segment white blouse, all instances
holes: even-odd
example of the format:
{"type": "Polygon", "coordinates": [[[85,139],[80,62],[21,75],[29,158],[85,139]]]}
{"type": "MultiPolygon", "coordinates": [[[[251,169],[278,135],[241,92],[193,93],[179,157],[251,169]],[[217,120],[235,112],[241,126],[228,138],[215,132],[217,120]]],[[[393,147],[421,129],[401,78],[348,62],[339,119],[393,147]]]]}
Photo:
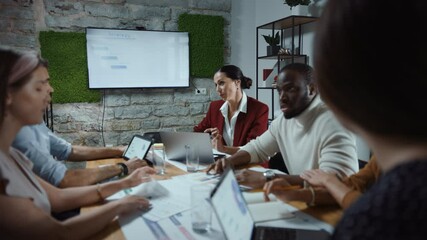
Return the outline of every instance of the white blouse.
{"type": "Polygon", "coordinates": [[[16,197],[28,198],[32,200],[36,206],[40,208],[45,212],[50,215],[51,211],[50,203],[47,194],[38,181],[31,169],[33,165],[31,161],[24,156],[21,152],[11,147],[8,155],[0,151],[0,179],[5,182],[5,191],[6,195],[16,197]]]}
{"type": "Polygon", "coordinates": [[[233,146],[234,138],[234,133],[235,127],[237,120],[238,114],[241,112],[246,113],[247,111],[247,96],[244,91],[243,94],[241,101],[239,105],[238,111],[235,112],[230,121],[229,123],[228,118],[228,104],[227,100],[221,107],[220,110],[225,120],[225,122],[222,134],[227,146],[233,146]]]}

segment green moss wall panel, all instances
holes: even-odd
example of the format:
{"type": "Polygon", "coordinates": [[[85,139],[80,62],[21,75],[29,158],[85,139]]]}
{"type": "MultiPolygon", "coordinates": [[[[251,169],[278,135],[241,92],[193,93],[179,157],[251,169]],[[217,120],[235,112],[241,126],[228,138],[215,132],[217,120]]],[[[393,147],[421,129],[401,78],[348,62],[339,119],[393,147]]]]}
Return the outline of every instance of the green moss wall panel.
{"type": "Polygon", "coordinates": [[[86,44],[85,33],[67,32],[60,32],[47,31],[41,32],[39,37],[41,48],[41,56],[49,61],[49,72],[51,85],[54,89],[53,97],[52,98],[54,103],[94,102],[99,102],[101,98],[100,91],[98,90],[88,90],[88,72],[87,67],[86,44]]]}
{"type": "Polygon", "coordinates": [[[180,14],[178,21],[178,27],[179,31],[189,32],[190,46],[190,75],[194,77],[204,77],[211,78],[217,69],[218,70],[224,63],[224,18],[220,16],[215,16],[192,14],[180,14]]]}

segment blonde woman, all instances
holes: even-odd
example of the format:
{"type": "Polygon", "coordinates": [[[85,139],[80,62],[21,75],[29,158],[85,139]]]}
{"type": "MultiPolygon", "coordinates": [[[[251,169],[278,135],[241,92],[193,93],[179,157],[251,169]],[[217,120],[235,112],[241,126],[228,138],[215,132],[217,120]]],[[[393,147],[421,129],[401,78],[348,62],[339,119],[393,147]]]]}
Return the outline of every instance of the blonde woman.
{"type": "Polygon", "coordinates": [[[9,50],[0,50],[0,188],[0,230],[2,239],[85,239],[100,231],[117,216],[131,212],[143,210],[149,208],[149,203],[147,199],[135,196],[129,196],[122,199],[105,204],[93,211],[60,222],[51,217],[51,212],[60,212],[95,203],[120,190],[140,184],[146,175],[155,172],[149,167],[140,168],[124,179],[113,182],[90,186],[58,189],[35,175],[31,170],[33,164],[22,153],[11,147],[12,142],[20,129],[26,125],[41,123],[44,111],[51,99],[50,94],[53,90],[50,85],[46,62],[33,54],[19,54],[9,50]]]}

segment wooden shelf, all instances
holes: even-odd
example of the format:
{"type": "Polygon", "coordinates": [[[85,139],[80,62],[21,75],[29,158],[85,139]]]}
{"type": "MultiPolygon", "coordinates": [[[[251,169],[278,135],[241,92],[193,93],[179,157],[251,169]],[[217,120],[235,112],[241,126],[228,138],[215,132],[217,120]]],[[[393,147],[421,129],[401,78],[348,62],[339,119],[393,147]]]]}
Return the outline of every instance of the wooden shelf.
{"type": "MultiPolygon", "coordinates": [[[[274,119],[275,115],[274,110],[277,103],[276,82],[275,82],[280,69],[288,64],[297,62],[302,63],[307,63],[308,55],[305,54],[277,55],[260,55],[260,46],[265,46],[265,44],[260,35],[267,34],[273,34],[280,33],[280,47],[288,46],[286,44],[288,40],[292,47],[289,50],[290,53],[304,53],[301,48],[302,46],[302,33],[303,25],[306,24],[313,23],[318,20],[318,17],[306,16],[298,16],[292,15],[257,27],[256,32],[257,45],[256,48],[257,53],[256,60],[256,98],[259,99],[259,91],[261,90],[267,94],[262,96],[271,96],[270,100],[266,100],[271,112],[269,114],[269,119],[274,119]],[[266,78],[263,70],[272,70],[266,78]],[[273,67],[268,67],[273,59],[275,61],[273,67]],[[272,82],[271,76],[275,76],[272,82]]],[[[264,54],[267,52],[261,51],[264,54]]]]}
{"type": "Polygon", "coordinates": [[[318,17],[304,16],[290,16],[285,18],[284,18],[262,25],[257,28],[262,29],[273,29],[278,30],[282,29],[291,28],[298,25],[301,25],[313,22],[318,20],[318,17]]]}
{"type": "MultiPolygon", "coordinates": [[[[292,58],[296,59],[299,58],[303,58],[307,56],[308,55],[281,55],[280,58],[280,60],[292,59],[292,58]]],[[[259,56],[258,59],[267,59],[276,60],[278,59],[278,55],[272,55],[270,56],[259,56]]]]}

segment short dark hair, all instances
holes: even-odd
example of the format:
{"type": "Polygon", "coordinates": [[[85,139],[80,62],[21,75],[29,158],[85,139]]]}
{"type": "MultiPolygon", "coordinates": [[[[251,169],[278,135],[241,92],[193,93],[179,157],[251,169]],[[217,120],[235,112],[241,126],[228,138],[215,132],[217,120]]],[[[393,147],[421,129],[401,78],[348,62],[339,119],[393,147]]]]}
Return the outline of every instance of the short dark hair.
{"type": "Polygon", "coordinates": [[[240,68],[234,65],[226,65],[222,67],[216,72],[221,72],[225,74],[226,76],[234,81],[237,80],[241,80],[241,88],[244,89],[248,89],[251,87],[252,83],[252,79],[249,78],[245,76],[244,75],[240,68]]]}
{"type": "Polygon", "coordinates": [[[302,63],[291,63],[289,64],[284,66],[281,70],[281,72],[283,72],[287,70],[292,70],[297,72],[304,76],[305,83],[308,85],[309,84],[314,82],[314,71],[312,67],[306,64],[302,63]]]}
{"type": "Polygon", "coordinates": [[[316,35],[314,41],[314,62],[320,93],[325,102],[332,105],[341,113],[359,125],[367,131],[385,136],[404,137],[427,140],[427,116],[424,109],[427,102],[427,45],[423,37],[426,21],[425,16],[426,2],[418,0],[405,4],[405,11],[402,11],[402,2],[394,0],[363,0],[359,1],[349,0],[329,0],[317,25],[316,35]],[[411,26],[412,31],[396,31],[396,26],[411,26]],[[390,40],[396,47],[390,48],[390,40]]]}

